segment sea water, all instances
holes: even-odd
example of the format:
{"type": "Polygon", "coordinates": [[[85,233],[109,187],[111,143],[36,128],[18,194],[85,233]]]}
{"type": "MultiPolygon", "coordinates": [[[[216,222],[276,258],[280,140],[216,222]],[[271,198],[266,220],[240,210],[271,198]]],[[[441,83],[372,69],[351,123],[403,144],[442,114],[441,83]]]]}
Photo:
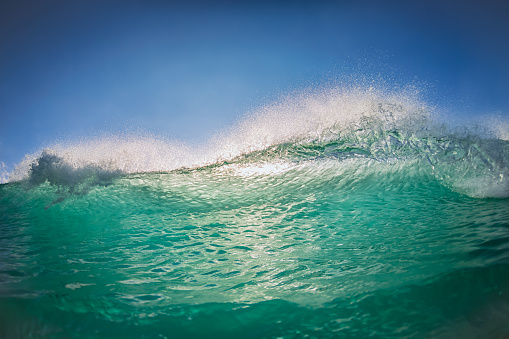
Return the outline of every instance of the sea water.
{"type": "Polygon", "coordinates": [[[9,183],[0,185],[0,337],[10,338],[503,338],[509,335],[509,144],[506,125],[498,123],[496,128],[448,125],[436,117],[435,111],[408,94],[390,94],[370,89],[332,89],[288,97],[262,108],[199,148],[148,136],[112,136],[52,146],[26,158],[11,175],[9,183]]]}

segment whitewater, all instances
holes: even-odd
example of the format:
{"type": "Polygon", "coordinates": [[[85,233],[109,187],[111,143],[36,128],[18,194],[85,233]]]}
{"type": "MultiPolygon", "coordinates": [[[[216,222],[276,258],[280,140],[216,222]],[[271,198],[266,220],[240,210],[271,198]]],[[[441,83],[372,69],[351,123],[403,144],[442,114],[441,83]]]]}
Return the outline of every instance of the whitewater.
{"type": "Polygon", "coordinates": [[[56,143],[24,158],[0,187],[0,336],[7,338],[309,338],[502,338],[509,335],[509,124],[502,119],[487,118],[479,123],[454,123],[411,90],[391,91],[362,86],[315,89],[289,94],[250,113],[203,145],[195,146],[148,134],[120,134],[56,143]]]}

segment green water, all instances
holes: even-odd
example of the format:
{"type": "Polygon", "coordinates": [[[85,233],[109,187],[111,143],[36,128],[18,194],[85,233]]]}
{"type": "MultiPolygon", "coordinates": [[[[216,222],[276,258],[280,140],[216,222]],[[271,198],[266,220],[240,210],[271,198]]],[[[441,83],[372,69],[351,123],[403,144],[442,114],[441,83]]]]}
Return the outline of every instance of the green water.
{"type": "Polygon", "coordinates": [[[380,163],[372,160],[338,161],[327,159],[290,163],[233,164],[182,172],[142,174],[116,177],[109,185],[92,187],[86,194],[58,199],[61,190],[47,182],[29,190],[19,183],[1,185],[1,284],[0,295],[2,336],[10,338],[39,337],[157,338],[360,337],[486,337],[509,334],[509,205],[507,199],[474,198],[453,191],[417,166],[380,163]]]}

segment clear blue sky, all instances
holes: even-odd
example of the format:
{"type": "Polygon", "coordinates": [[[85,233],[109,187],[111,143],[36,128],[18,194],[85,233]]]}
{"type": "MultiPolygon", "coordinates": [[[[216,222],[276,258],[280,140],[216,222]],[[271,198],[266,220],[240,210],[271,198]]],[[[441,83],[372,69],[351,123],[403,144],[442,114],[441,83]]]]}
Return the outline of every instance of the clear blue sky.
{"type": "Polygon", "coordinates": [[[202,141],[233,122],[242,113],[286,91],[333,81],[344,75],[359,73],[378,76],[402,84],[416,80],[430,86],[431,100],[453,108],[456,114],[468,116],[487,113],[509,114],[509,2],[489,0],[479,1],[283,1],[211,2],[189,1],[98,1],[90,0],[46,1],[2,0],[0,4],[0,159],[11,170],[25,155],[55,141],[76,138],[95,133],[140,128],[170,138],[191,142],[202,141]]]}

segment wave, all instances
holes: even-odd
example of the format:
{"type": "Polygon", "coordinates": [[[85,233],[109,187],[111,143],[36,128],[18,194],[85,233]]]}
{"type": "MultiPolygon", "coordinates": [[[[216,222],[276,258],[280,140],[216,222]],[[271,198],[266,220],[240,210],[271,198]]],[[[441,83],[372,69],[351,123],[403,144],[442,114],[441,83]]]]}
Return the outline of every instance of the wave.
{"type": "Polygon", "coordinates": [[[411,164],[408,170],[425,170],[446,186],[473,197],[509,197],[509,128],[507,123],[492,119],[483,125],[454,126],[443,122],[436,110],[420,100],[416,94],[407,92],[390,93],[370,88],[334,88],[311,91],[290,95],[251,113],[231,128],[217,135],[204,145],[197,147],[148,135],[107,136],[76,142],[57,144],[29,156],[9,175],[9,182],[20,181],[35,186],[47,181],[53,185],[68,187],[69,192],[87,192],[87,187],[111,184],[114,178],[125,174],[200,169],[234,164],[238,165],[286,162],[294,163],[314,161],[322,159],[333,160],[339,166],[349,159],[367,159],[379,164],[411,164]]]}

